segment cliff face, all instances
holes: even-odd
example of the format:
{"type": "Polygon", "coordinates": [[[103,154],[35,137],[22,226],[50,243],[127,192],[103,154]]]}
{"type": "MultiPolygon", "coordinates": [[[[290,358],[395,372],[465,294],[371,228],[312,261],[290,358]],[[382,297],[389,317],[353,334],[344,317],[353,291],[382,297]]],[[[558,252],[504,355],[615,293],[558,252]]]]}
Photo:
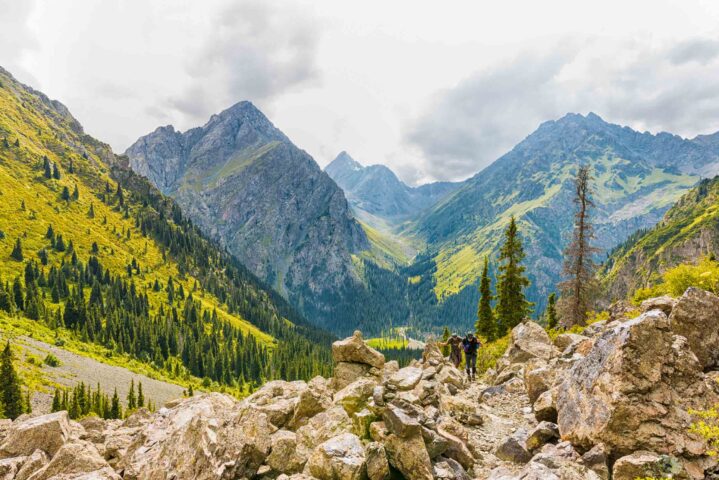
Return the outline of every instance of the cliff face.
{"type": "Polygon", "coordinates": [[[136,141],[126,152],[135,171],[146,176],[165,193],[173,196],[197,225],[224,245],[257,275],[284,295],[311,319],[324,326],[333,327],[331,298],[349,296],[357,281],[350,256],[370,247],[365,234],[351,214],[343,193],[327,174],[323,172],[309,155],[297,147],[249,102],[242,102],[210,118],[204,126],[179,133],[172,126],[162,127],[136,141]]]}

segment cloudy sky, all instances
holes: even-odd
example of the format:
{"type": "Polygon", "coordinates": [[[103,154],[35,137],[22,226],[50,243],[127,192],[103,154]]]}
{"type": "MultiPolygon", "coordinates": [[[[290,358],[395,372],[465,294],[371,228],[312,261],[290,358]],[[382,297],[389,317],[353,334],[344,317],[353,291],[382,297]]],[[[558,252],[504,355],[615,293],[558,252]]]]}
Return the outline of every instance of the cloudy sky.
{"type": "Polygon", "coordinates": [[[109,143],[121,153],[136,139],[160,125],[172,124],[182,130],[204,124],[209,116],[241,100],[251,100],[300,147],[308,151],[323,167],[342,149],[364,164],[388,164],[408,183],[462,179],[480,170],[534,130],[542,121],[558,118],[568,112],[595,112],[607,120],[654,132],[666,130],[686,137],[719,129],[719,1],[587,1],[565,0],[484,2],[474,1],[444,1],[240,0],[236,1],[0,0],[0,64],[24,81],[65,103],[91,134],[109,143]]]}

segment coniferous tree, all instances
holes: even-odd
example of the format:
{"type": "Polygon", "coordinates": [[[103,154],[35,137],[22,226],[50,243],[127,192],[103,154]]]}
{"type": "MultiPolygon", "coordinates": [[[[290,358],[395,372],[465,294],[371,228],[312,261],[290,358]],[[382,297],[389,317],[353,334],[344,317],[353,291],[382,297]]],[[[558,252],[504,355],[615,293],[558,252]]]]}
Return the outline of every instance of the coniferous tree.
{"type": "Polygon", "coordinates": [[[69,202],[71,197],[70,198],[70,193],[68,188],[66,187],[68,186],[63,186],[62,192],[61,195],[61,199],[64,201],[69,202]]]}
{"type": "Polygon", "coordinates": [[[561,295],[558,304],[558,309],[562,324],[566,327],[577,325],[584,326],[593,303],[592,299],[595,288],[594,278],[596,266],[592,257],[598,250],[591,245],[594,235],[593,228],[590,218],[590,212],[593,205],[591,184],[591,174],[589,166],[580,166],[575,181],[575,195],[574,202],[577,207],[572,240],[565,250],[565,256],[563,273],[566,279],[559,285],[561,295]]]}
{"type": "Polygon", "coordinates": [[[145,407],[145,400],[143,391],[142,382],[138,382],[137,408],[141,408],[145,407]]]}
{"type": "Polygon", "coordinates": [[[54,239],[54,230],[51,224],[50,224],[46,232],[45,238],[50,239],[54,239]]]}
{"type": "Polygon", "coordinates": [[[52,177],[57,180],[58,180],[62,177],[61,176],[57,163],[54,163],[53,166],[52,177]]]}
{"type": "Polygon", "coordinates": [[[52,178],[52,171],[49,159],[45,156],[43,158],[43,162],[44,176],[47,180],[52,178]]]}
{"type": "Polygon", "coordinates": [[[73,192],[71,198],[73,199],[71,200],[77,201],[79,198],[79,192],[77,184],[75,184],[73,192]]]}
{"type": "Polygon", "coordinates": [[[521,322],[532,310],[532,303],[527,300],[523,290],[528,287],[530,283],[524,272],[525,268],[521,263],[525,255],[515,219],[513,215],[504,235],[506,240],[500,250],[499,261],[499,275],[497,285],[497,303],[495,312],[497,317],[497,338],[501,337],[521,322]]]}
{"type": "Polygon", "coordinates": [[[489,277],[489,262],[487,257],[485,257],[480,284],[480,298],[478,308],[478,317],[475,326],[476,333],[488,341],[493,341],[496,337],[496,328],[494,315],[491,304],[492,297],[491,288],[491,281],[489,277]]]}
{"type": "Polygon", "coordinates": [[[24,412],[25,406],[20,387],[20,382],[13,364],[13,354],[8,340],[0,358],[0,399],[2,403],[4,416],[13,420],[24,412]]]}
{"type": "Polygon", "coordinates": [[[88,211],[88,218],[94,219],[95,217],[94,205],[92,202],[91,204],[88,211]]]}
{"type": "Polygon", "coordinates": [[[24,259],[21,241],[19,237],[18,239],[17,237],[15,245],[10,255],[12,259],[22,262],[24,259]]]}
{"type": "Polygon", "coordinates": [[[548,301],[545,314],[546,325],[548,330],[556,328],[558,321],[556,309],[556,293],[552,292],[548,297],[548,301]]]}
{"type": "Polygon", "coordinates": [[[131,383],[129,391],[127,397],[127,409],[130,410],[134,410],[137,406],[136,396],[135,395],[134,380],[131,380],[131,383]]]}
{"type": "Polygon", "coordinates": [[[16,308],[20,310],[25,310],[25,297],[19,275],[15,279],[13,283],[13,297],[16,308]]]}
{"type": "Polygon", "coordinates": [[[111,406],[109,414],[110,418],[114,419],[118,419],[122,418],[122,410],[120,404],[118,393],[116,387],[111,401],[111,406]]]}

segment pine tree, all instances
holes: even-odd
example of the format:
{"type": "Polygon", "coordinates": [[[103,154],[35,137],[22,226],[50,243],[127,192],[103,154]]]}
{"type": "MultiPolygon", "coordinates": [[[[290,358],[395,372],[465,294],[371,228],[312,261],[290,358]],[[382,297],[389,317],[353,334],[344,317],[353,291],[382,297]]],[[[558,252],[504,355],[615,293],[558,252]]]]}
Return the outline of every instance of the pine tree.
{"type": "Polygon", "coordinates": [[[88,211],[88,218],[94,219],[95,218],[95,214],[94,205],[92,202],[91,204],[88,211]]]}
{"type": "Polygon", "coordinates": [[[62,396],[61,392],[57,387],[54,392],[51,409],[51,412],[55,412],[60,411],[63,409],[62,404],[62,396]]]}
{"type": "Polygon", "coordinates": [[[68,186],[63,186],[61,197],[62,200],[68,202],[70,199],[70,193],[68,188],[66,187],[68,186]]]}
{"type": "Polygon", "coordinates": [[[47,180],[52,178],[52,171],[49,159],[45,156],[43,158],[43,162],[44,176],[47,180]]]}
{"type": "Polygon", "coordinates": [[[527,300],[523,291],[531,284],[525,274],[525,268],[521,263],[525,256],[515,219],[513,215],[505,232],[505,242],[500,250],[499,261],[499,276],[497,286],[497,303],[496,307],[497,325],[497,338],[501,337],[521,322],[532,310],[532,303],[527,300]]]}
{"type": "Polygon", "coordinates": [[[485,257],[480,284],[480,298],[478,308],[478,318],[475,327],[476,333],[488,341],[493,341],[496,337],[496,330],[494,314],[492,310],[491,302],[492,298],[491,287],[491,281],[489,277],[489,262],[487,257],[485,257]]]}
{"type": "Polygon", "coordinates": [[[75,184],[73,192],[71,198],[73,199],[71,200],[77,201],[79,198],[79,192],[77,184],[75,184]]]}
{"type": "Polygon", "coordinates": [[[14,279],[13,285],[13,297],[16,308],[20,310],[25,310],[25,298],[22,285],[19,276],[14,279]]]}
{"type": "Polygon", "coordinates": [[[13,354],[8,340],[0,358],[0,399],[2,402],[4,414],[7,418],[15,419],[25,411],[24,401],[21,392],[19,379],[13,365],[13,354]]]}
{"type": "Polygon", "coordinates": [[[115,388],[111,403],[110,413],[109,414],[111,419],[118,419],[122,418],[122,410],[120,404],[118,393],[116,388],[115,388]]]}
{"type": "Polygon", "coordinates": [[[192,397],[194,396],[194,392],[192,384],[190,384],[188,390],[188,397],[192,397]]]}
{"type": "Polygon", "coordinates": [[[556,308],[556,293],[552,292],[548,297],[548,301],[546,310],[545,315],[546,324],[548,331],[556,328],[558,322],[556,308]]]}
{"type": "Polygon", "coordinates": [[[56,162],[54,165],[53,163],[53,168],[52,175],[54,179],[59,180],[61,177],[61,175],[56,162]]]}
{"type": "Polygon", "coordinates": [[[142,384],[141,382],[138,382],[138,387],[137,404],[138,408],[141,408],[145,407],[145,401],[142,384]]]}
{"type": "Polygon", "coordinates": [[[24,260],[22,246],[20,238],[17,238],[16,241],[15,245],[11,253],[10,257],[15,260],[21,262],[24,260]]]}
{"type": "Polygon", "coordinates": [[[594,235],[590,217],[590,211],[594,204],[591,198],[591,174],[589,166],[580,166],[575,181],[575,195],[574,202],[577,207],[572,240],[565,250],[565,256],[563,272],[566,279],[559,285],[561,296],[558,305],[558,309],[562,324],[566,327],[577,325],[584,326],[593,303],[592,298],[596,287],[594,279],[596,266],[593,260],[593,256],[598,250],[591,245],[594,235]]]}
{"type": "Polygon", "coordinates": [[[137,406],[134,384],[134,380],[131,380],[131,383],[129,391],[127,397],[127,409],[130,410],[134,410],[137,406]]]}

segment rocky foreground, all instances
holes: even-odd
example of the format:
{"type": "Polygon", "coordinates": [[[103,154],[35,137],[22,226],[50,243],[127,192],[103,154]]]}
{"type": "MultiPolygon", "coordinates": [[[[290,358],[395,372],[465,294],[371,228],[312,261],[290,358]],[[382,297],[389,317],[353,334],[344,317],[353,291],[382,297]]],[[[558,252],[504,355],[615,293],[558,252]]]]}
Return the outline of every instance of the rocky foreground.
{"type": "Polygon", "coordinates": [[[581,335],[565,333],[552,340],[540,326],[528,321],[513,329],[510,346],[493,371],[488,372],[481,384],[467,384],[461,372],[448,363],[434,344],[427,345],[422,360],[402,369],[363,343],[360,333],[332,345],[336,365],[334,377],[292,382],[272,381],[243,401],[215,393],[174,401],[152,414],[142,409],[123,421],[106,421],[92,417],[74,423],[64,411],[37,417],[23,417],[0,425],[0,480],[88,479],[205,479],[276,478],[339,480],[405,478],[412,480],[481,478],[494,480],[537,479],[600,479],[631,480],[644,477],[687,479],[713,478],[716,462],[702,439],[689,432],[692,409],[708,409],[719,403],[718,387],[713,370],[719,363],[719,297],[691,288],[678,300],[664,297],[644,302],[639,313],[622,304],[613,307],[610,320],[593,324],[581,335]]]}

